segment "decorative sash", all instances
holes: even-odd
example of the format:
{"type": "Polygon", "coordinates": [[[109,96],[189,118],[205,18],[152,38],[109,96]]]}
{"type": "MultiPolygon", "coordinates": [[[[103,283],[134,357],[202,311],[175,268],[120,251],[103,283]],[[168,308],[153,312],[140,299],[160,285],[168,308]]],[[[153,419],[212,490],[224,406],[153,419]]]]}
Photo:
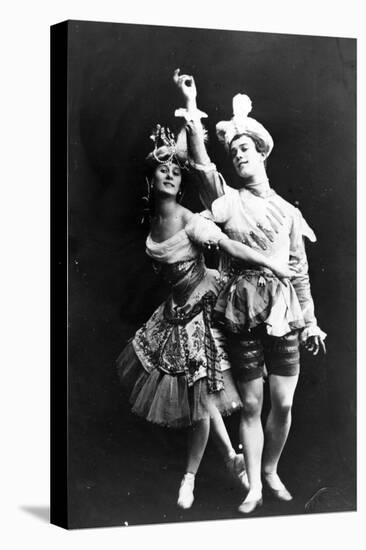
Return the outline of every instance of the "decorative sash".
{"type": "MultiPolygon", "coordinates": [[[[169,300],[166,304],[164,310],[164,317],[168,322],[174,326],[181,325],[185,331],[185,325],[195,317],[202,311],[205,328],[204,345],[207,364],[207,377],[208,391],[211,393],[219,391],[224,388],[223,378],[219,363],[217,359],[217,351],[214,339],[211,330],[211,314],[217,298],[214,292],[209,291],[202,297],[200,301],[193,306],[188,312],[184,312],[184,308],[181,308],[179,312],[173,312],[169,305],[169,300]]],[[[186,364],[186,374],[189,375],[188,366],[186,364]]],[[[186,332],[186,339],[188,337],[186,332]]],[[[187,361],[188,364],[188,356],[187,361]]]]}

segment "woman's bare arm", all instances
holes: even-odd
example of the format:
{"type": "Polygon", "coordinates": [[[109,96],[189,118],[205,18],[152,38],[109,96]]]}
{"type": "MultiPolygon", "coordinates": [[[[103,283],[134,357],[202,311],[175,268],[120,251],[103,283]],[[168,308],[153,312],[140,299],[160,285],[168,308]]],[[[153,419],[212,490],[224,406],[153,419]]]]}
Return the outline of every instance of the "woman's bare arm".
{"type": "Polygon", "coordinates": [[[286,264],[282,264],[268,258],[261,253],[254,250],[245,244],[225,238],[227,239],[219,239],[218,244],[219,248],[233,257],[256,265],[260,265],[269,269],[277,276],[280,278],[288,278],[293,276],[294,274],[286,264]]]}

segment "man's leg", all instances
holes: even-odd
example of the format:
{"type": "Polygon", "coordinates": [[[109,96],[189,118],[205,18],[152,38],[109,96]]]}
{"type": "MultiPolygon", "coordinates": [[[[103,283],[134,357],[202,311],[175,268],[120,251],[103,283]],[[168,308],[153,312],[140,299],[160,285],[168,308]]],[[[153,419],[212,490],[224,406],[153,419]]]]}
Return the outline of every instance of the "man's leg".
{"type": "Polygon", "coordinates": [[[299,334],[296,330],[281,337],[266,336],[264,342],[264,353],[266,364],[269,374],[269,379],[271,406],[265,429],[265,443],[262,464],[264,478],[273,493],[281,500],[291,500],[292,496],[286,489],[278,476],[277,469],[279,460],[288,436],[291,424],[291,413],[294,394],[298,380],[300,365],[299,340],[299,334]]]}
{"type": "Polygon", "coordinates": [[[272,374],[269,378],[271,406],[265,428],[265,441],[262,464],[262,469],[266,482],[273,491],[279,491],[278,498],[284,497],[283,500],[290,500],[292,495],[284,493],[284,487],[277,473],[278,463],[288,436],[291,424],[291,412],[294,394],[298,380],[298,375],[288,376],[281,376],[272,374]]]}
{"type": "Polygon", "coordinates": [[[263,402],[263,373],[264,365],[263,346],[261,340],[255,335],[249,333],[245,335],[229,334],[227,338],[228,352],[233,374],[242,400],[243,406],[241,413],[240,428],[240,438],[243,448],[245,463],[247,471],[250,489],[245,499],[238,509],[243,513],[250,513],[261,503],[262,495],[261,468],[261,460],[263,448],[263,430],[261,420],[261,414],[263,402]]]}
{"type": "Polygon", "coordinates": [[[245,499],[239,509],[244,513],[249,513],[255,509],[257,503],[261,500],[262,494],[261,471],[261,460],[263,448],[263,432],[261,420],[261,415],[263,400],[263,377],[246,382],[237,382],[243,405],[240,424],[240,436],[243,446],[245,462],[247,471],[250,489],[245,499]]]}

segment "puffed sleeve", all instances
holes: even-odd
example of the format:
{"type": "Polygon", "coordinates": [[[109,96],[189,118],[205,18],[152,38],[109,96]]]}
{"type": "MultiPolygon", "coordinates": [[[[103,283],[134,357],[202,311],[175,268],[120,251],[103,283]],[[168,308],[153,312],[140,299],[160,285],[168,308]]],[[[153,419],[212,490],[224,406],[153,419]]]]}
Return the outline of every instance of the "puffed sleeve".
{"type": "Polygon", "coordinates": [[[221,197],[213,202],[211,206],[211,210],[213,218],[216,223],[225,223],[229,219],[230,213],[230,196],[225,194],[221,197]]]}
{"type": "Polygon", "coordinates": [[[194,214],[189,221],[185,228],[185,230],[189,238],[194,242],[200,245],[208,243],[216,245],[218,241],[224,239],[228,239],[228,236],[224,234],[218,226],[211,220],[207,218],[207,212],[204,212],[203,215],[198,214],[194,214]]]}
{"type": "Polygon", "coordinates": [[[302,334],[302,340],[304,341],[310,336],[318,336],[325,338],[326,334],[318,327],[314,311],[314,305],[310,285],[308,270],[308,263],[305,248],[305,244],[304,240],[306,236],[312,242],[316,242],[316,237],[313,231],[309,226],[298,209],[294,208],[292,223],[290,230],[290,257],[289,264],[296,272],[296,276],[291,279],[292,284],[295,290],[301,306],[306,326],[302,334]]]}
{"type": "Polygon", "coordinates": [[[222,175],[218,172],[214,163],[202,164],[191,161],[189,162],[197,175],[197,184],[200,200],[206,209],[210,209],[213,201],[224,194],[224,189],[225,183],[222,175]]]}
{"type": "Polygon", "coordinates": [[[225,183],[223,187],[225,194],[214,201],[211,206],[211,210],[213,219],[216,223],[225,224],[231,217],[233,209],[233,201],[238,200],[238,192],[229,186],[225,183]]]}

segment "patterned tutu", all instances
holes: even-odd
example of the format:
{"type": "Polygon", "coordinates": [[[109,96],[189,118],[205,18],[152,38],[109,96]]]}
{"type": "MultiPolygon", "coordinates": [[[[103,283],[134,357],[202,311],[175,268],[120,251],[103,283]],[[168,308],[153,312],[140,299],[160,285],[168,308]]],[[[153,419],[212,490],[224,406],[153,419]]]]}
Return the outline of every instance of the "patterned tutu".
{"type": "Polygon", "coordinates": [[[146,241],[146,251],[153,260],[155,270],[171,287],[170,297],[157,309],[125,348],[117,360],[118,373],[122,383],[128,389],[133,412],[149,421],[165,426],[178,428],[191,425],[210,416],[211,411],[214,406],[225,416],[243,406],[232,378],[223,336],[220,330],[211,326],[212,311],[222,286],[222,280],[218,271],[206,268],[201,248],[207,240],[214,244],[224,237],[220,229],[212,222],[197,214],[193,214],[186,226],[171,237],[160,243],[153,241],[150,234],[146,241]]]}

